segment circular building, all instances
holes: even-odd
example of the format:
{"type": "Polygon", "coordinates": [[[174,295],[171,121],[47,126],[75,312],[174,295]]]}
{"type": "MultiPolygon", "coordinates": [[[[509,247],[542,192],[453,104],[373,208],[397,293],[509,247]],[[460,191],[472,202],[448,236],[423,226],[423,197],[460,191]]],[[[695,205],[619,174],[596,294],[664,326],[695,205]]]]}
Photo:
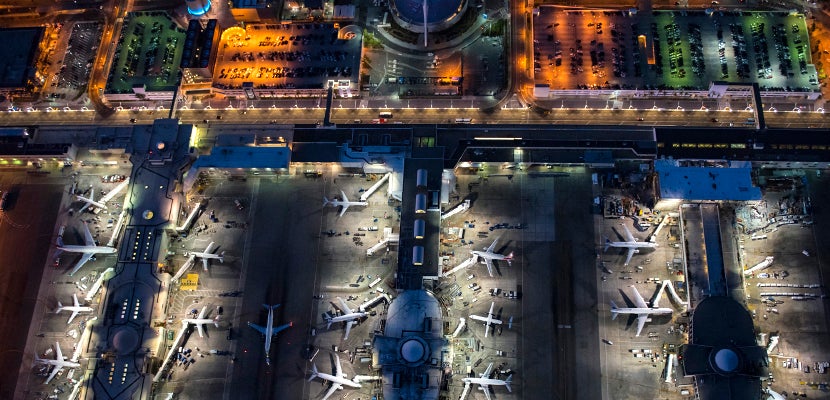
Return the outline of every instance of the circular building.
{"type": "Polygon", "coordinates": [[[419,33],[428,32],[435,32],[445,30],[461,19],[467,8],[468,4],[467,0],[390,0],[390,8],[391,14],[396,22],[402,27],[413,32],[419,33]]]}
{"type": "Polygon", "coordinates": [[[684,376],[695,378],[695,382],[700,399],[737,400],[752,400],[760,398],[761,391],[760,378],[768,374],[766,349],[756,344],[753,322],[749,313],[740,303],[729,297],[715,297],[707,298],[701,301],[694,310],[691,318],[689,343],[682,348],[681,366],[684,376]]]}

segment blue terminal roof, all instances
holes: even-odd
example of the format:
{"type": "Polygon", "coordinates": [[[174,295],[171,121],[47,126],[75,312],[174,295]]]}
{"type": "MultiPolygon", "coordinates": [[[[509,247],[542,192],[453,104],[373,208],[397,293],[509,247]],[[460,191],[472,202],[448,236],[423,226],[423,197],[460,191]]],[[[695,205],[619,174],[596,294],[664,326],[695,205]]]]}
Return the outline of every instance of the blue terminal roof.
{"type": "Polygon", "coordinates": [[[661,198],[672,199],[724,201],[728,200],[739,201],[761,200],[760,188],[753,186],[750,165],[743,167],[720,168],[716,167],[690,167],[680,166],[675,160],[655,160],[655,169],[659,175],[660,191],[661,198]]]}

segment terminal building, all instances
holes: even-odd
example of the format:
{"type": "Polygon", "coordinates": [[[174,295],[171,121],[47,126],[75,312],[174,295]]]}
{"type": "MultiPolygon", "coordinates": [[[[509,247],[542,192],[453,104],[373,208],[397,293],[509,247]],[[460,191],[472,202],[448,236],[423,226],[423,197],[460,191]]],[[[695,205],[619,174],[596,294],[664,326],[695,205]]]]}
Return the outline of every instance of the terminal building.
{"type": "Polygon", "coordinates": [[[0,39],[5,44],[0,51],[0,95],[27,98],[42,85],[42,77],[38,76],[37,62],[42,52],[41,48],[45,30],[41,27],[28,27],[24,28],[12,28],[0,29],[0,39]]]}

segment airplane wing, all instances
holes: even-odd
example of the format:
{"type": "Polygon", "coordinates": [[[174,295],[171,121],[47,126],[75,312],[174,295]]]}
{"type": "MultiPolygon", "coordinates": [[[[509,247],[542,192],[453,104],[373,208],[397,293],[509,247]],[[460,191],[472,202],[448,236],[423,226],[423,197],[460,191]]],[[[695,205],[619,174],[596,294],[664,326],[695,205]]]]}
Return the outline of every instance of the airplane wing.
{"type": "Polygon", "coordinates": [[[216,247],[215,242],[210,242],[206,248],[204,252],[206,254],[212,254],[214,250],[215,252],[216,247]]]}
{"type": "Polygon", "coordinates": [[[638,314],[637,321],[637,331],[635,336],[640,336],[640,334],[648,318],[648,314],[643,313],[645,314],[638,314]]]}
{"type": "Polygon", "coordinates": [[[72,311],[72,313],[67,322],[67,324],[71,324],[72,320],[80,313],[77,311],[72,311]]]}
{"type": "Polygon", "coordinates": [[[629,264],[632,257],[637,251],[636,249],[632,248],[628,248],[626,260],[625,259],[624,265],[626,266],[629,264]]]}
{"type": "Polygon", "coordinates": [[[485,250],[488,252],[493,253],[498,241],[498,239],[495,239],[493,243],[485,250]]]}
{"type": "Polygon", "coordinates": [[[488,272],[489,276],[491,277],[495,276],[493,274],[493,268],[494,268],[492,259],[484,257],[485,262],[488,272]]]}
{"type": "Polygon", "coordinates": [[[494,302],[491,302],[491,307],[488,313],[490,318],[491,317],[495,315],[493,313],[494,309],[494,302]]]}
{"type": "Polygon", "coordinates": [[[637,308],[649,308],[649,307],[646,303],[643,298],[634,286],[630,286],[631,288],[632,294],[634,298],[634,303],[637,308]]]}
{"type": "Polygon", "coordinates": [[[285,324],[278,327],[275,327],[272,331],[272,335],[275,336],[280,332],[293,325],[290,323],[287,324],[285,324]]]}
{"type": "Polygon", "coordinates": [[[85,244],[88,246],[96,246],[94,239],[91,234],[87,223],[83,223],[84,231],[85,244]]]}
{"type": "Polygon", "coordinates": [[[208,271],[209,259],[207,258],[202,258],[201,260],[203,264],[203,268],[206,272],[208,271]]]}
{"type": "Polygon", "coordinates": [[[349,201],[344,191],[342,190],[341,189],[341,193],[343,201],[343,202],[347,202],[349,201]]]}
{"type": "Polygon", "coordinates": [[[341,206],[341,211],[339,215],[339,217],[342,217],[346,211],[348,209],[349,205],[345,204],[341,206]]]}
{"type": "Polygon", "coordinates": [[[72,271],[70,271],[69,276],[71,276],[75,274],[83,265],[91,259],[94,254],[92,253],[83,253],[80,259],[76,264],[72,271]]]}
{"type": "Polygon", "coordinates": [[[459,399],[460,400],[465,400],[466,397],[469,392],[470,384],[471,383],[465,382],[464,390],[463,391],[459,399]]]}
{"type": "Polygon", "coordinates": [[[45,384],[49,384],[49,383],[58,373],[62,368],[62,366],[55,365],[52,370],[47,379],[45,382],[45,384]]]}
{"type": "Polygon", "coordinates": [[[343,340],[347,340],[351,329],[355,322],[356,321],[353,320],[346,322],[346,329],[345,333],[344,338],[343,340]]]}
{"type": "Polygon", "coordinates": [[[207,308],[207,306],[204,306],[200,313],[199,312],[198,319],[204,319],[206,314],[207,308]]]}
{"type": "Polygon", "coordinates": [[[480,391],[481,389],[484,393],[487,400],[492,400],[490,394],[489,389],[489,385],[481,384],[480,385],[480,391]]]}
{"type": "Polygon", "coordinates": [[[56,349],[56,360],[60,361],[64,361],[61,349],[58,342],[56,342],[55,351],[56,349]]]}
{"type": "Polygon", "coordinates": [[[339,377],[344,377],[343,374],[341,364],[339,357],[339,355],[335,354],[335,372],[334,376],[339,377]]]}
{"type": "Polygon", "coordinates": [[[491,362],[486,369],[485,372],[480,375],[481,378],[489,378],[489,377],[492,372],[493,363],[491,362]]]}
{"type": "Polygon", "coordinates": [[[77,294],[73,293],[73,302],[75,307],[79,307],[80,305],[77,296],[77,294]]]}
{"type": "Polygon", "coordinates": [[[352,311],[345,302],[342,298],[338,297],[336,298],[338,301],[338,305],[342,311],[346,314],[348,314],[352,313],[352,311]]]}
{"type": "Polygon", "coordinates": [[[203,326],[203,324],[195,324],[197,328],[198,333],[200,338],[202,338],[205,336],[205,332],[203,326]]]}
{"type": "Polygon", "coordinates": [[[342,388],[342,384],[332,382],[332,383],[329,389],[322,398],[321,400],[326,400],[330,396],[335,393],[338,389],[342,388]]]}
{"type": "MultiPolygon", "coordinates": [[[[248,321],[248,326],[256,330],[262,334],[263,335],[267,334],[266,333],[265,328],[256,324],[249,322],[248,321]]],[[[276,334],[276,329],[275,332],[276,334]]]]}
{"type": "Polygon", "coordinates": [[[638,241],[636,239],[630,231],[627,226],[623,224],[625,240],[629,242],[634,242],[638,241]]]}

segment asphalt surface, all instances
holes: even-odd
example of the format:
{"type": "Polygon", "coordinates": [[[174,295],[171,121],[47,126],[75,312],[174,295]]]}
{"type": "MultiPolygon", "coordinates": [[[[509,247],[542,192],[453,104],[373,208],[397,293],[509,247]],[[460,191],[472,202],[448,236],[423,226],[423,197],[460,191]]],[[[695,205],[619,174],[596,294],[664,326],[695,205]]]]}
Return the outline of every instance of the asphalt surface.
{"type": "MultiPolygon", "coordinates": [[[[38,297],[41,280],[56,228],[55,224],[62,195],[63,184],[50,177],[40,178],[22,172],[0,174],[0,190],[13,192],[9,209],[0,214],[0,254],[6,255],[0,261],[0,291],[3,295],[0,305],[0,354],[0,365],[19,366],[27,359],[32,360],[32,355],[24,356],[24,350],[29,333],[28,329],[36,308],[54,307],[38,297]]],[[[6,373],[0,375],[0,398],[12,398],[18,377],[17,368],[9,368],[6,373]]]]}

